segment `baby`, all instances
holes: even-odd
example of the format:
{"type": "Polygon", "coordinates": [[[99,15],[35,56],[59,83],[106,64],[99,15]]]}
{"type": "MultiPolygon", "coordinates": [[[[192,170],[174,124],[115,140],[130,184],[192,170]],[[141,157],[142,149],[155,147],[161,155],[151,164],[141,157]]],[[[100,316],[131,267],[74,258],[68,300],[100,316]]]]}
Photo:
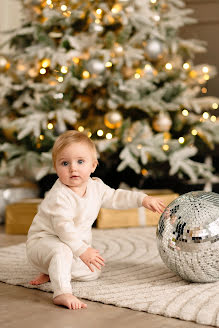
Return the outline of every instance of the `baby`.
{"type": "Polygon", "coordinates": [[[62,305],[70,309],[78,309],[88,307],[85,303],[81,301],[72,294],[71,280],[85,281],[89,281],[97,279],[101,272],[101,267],[104,266],[104,260],[97,249],[92,248],[92,237],[91,228],[96,218],[101,207],[117,209],[123,209],[139,207],[143,206],[154,212],[162,213],[165,206],[161,200],[147,195],[140,192],[111,188],[105,184],[98,178],[91,178],[90,176],[95,170],[98,163],[96,149],[94,144],[85,134],[72,130],[66,132],[58,137],[53,147],[52,155],[54,167],[57,172],[58,178],[55,183],[42,202],[29,230],[27,238],[26,248],[28,260],[41,274],[29,283],[35,285],[51,281],[52,287],[54,292],[53,297],[54,304],[62,305]]]}

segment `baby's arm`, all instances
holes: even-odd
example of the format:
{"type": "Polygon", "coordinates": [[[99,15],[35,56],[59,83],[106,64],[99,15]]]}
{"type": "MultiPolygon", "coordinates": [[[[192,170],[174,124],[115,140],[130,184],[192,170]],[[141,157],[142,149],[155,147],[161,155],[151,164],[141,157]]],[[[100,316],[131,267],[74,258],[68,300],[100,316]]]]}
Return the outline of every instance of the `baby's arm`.
{"type": "Polygon", "coordinates": [[[104,266],[104,259],[100,256],[99,251],[93,248],[89,247],[88,249],[79,256],[82,261],[87,265],[92,272],[94,272],[94,270],[91,265],[91,264],[95,266],[97,269],[101,270],[101,266],[104,266]]]}
{"type": "Polygon", "coordinates": [[[162,213],[165,207],[165,206],[162,200],[158,198],[150,196],[145,196],[142,202],[142,206],[143,206],[148,209],[154,212],[162,213]]]}

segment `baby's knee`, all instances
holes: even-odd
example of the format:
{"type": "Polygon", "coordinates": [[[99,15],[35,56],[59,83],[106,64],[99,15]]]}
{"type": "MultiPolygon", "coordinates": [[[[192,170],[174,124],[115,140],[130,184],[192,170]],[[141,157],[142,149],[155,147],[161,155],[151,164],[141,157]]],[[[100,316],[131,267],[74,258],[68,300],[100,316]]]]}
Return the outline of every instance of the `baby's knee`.
{"type": "Polygon", "coordinates": [[[100,277],[101,273],[101,270],[99,270],[95,268],[93,272],[89,270],[89,271],[87,270],[82,272],[78,271],[77,274],[75,271],[72,275],[72,279],[74,280],[87,282],[85,281],[91,281],[96,280],[100,277]]]}

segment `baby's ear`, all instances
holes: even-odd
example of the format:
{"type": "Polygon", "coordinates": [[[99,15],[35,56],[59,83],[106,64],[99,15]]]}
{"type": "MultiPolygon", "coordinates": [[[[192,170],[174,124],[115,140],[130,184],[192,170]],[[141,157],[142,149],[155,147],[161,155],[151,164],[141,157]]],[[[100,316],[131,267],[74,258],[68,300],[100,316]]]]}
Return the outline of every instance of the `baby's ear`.
{"type": "Polygon", "coordinates": [[[98,161],[96,160],[94,160],[93,163],[92,173],[94,173],[95,170],[98,164],[98,161]]]}

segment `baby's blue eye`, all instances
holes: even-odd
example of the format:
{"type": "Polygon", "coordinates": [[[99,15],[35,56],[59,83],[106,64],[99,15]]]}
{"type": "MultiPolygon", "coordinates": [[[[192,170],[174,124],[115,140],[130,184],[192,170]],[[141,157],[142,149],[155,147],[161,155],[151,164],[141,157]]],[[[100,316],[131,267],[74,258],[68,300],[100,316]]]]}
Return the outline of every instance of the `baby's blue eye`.
{"type": "Polygon", "coordinates": [[[63,163],[62,161],[62,166],[67,166],[68,164],[67,160],[66,162],[65,160],[63,163]]]}
{"type": "Polygon", "coordinates": [[[84,160],[78,160],[79,165],[80,164],[83,164],[84,162],[84,160]]]}

